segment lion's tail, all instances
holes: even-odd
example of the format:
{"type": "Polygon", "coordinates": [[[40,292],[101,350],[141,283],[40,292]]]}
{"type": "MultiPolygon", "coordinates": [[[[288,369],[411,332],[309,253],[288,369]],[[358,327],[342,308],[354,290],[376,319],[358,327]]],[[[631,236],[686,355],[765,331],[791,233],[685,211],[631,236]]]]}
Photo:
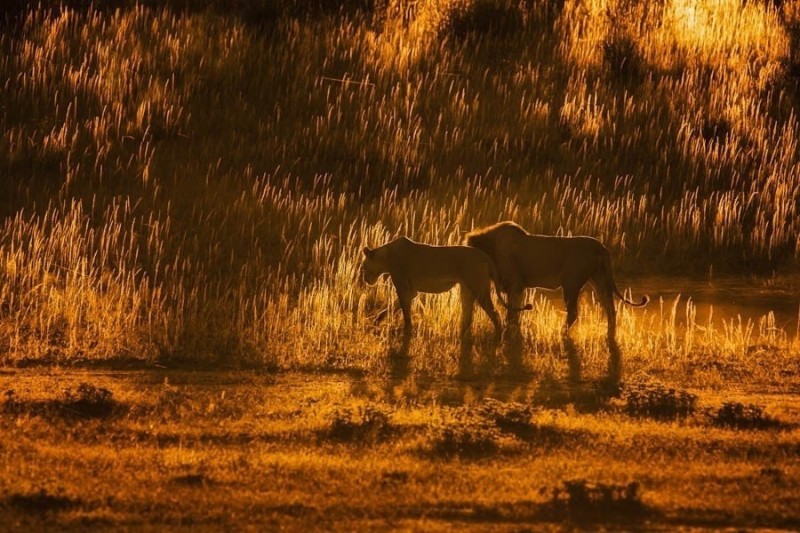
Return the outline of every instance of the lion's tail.
{"type": "Polygon", "coordinates": [[[606,249],[603,258],[603,265],[606,271],[610,285],[615,295],[624,303],[633,307],[642,307],[648,304],[650,300],[649,295],[643,295],[641,301],[637,303],[626,298],[617,286],[614,278],[611,263],[610,254],[606,249]]]}

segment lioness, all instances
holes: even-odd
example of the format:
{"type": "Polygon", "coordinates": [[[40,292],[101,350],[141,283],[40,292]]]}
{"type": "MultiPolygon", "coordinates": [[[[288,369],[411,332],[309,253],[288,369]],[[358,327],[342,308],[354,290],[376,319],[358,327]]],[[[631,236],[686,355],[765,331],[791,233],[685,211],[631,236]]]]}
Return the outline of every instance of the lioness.
{"type": "Polygon", "coordinates": [[[600,242],[592,237],[556,237],[530,234],[514,222],[500,222],[500,223],[468,233],[465,239],[466,244],[486,252],[494,261],[499,275],[499,286],[496,282],[496,290],[507,293],[509,305],[508,323],[518,323],[518,316],[513,307],[516,303],[521,301],[524,289],[536,287],[551,289],[562,287],[567,311],[565,330],[566,333],[578,317],[578,301],[581,290],[587,281],[593,285],[606,314],[608,325],[607,333],[609,341],[615,341],[616,325],[616,312],[613,299],[613,294],[630,306],[641,307],[648,303],[649,297],[645,295],[639,303],[627,300],[617,287],[612,274],[610,251],[600,242]]]}
{"type": "MultiPolygon", "coordinates": [[[[476,248],[465,246],[436,246],[419,243],[405,237],[400,237],[374,249],[367,247],[363,249],[364,259],[362,270],[363,279],[370,285],[375,283],[382,274],[389,274],[396,290],[403,315],[405,336],[409,337],[413,328],[411,304],[418,293],[443,293],[453,288],[456,284],[460,284],[462,309],[461,324],[461,336],[466,337],[470,334],[474,301],[485,311],[494,325],[496,340],[500,339],[502,332],[500,320],[491,300],[491,281],[497,282],[497,272],[491,259],[484,253],[476,248]]],[[[514,311],[532,309],[529,304],[514,311]]],[[[502,304],[508,308],[508,304],[499,298],[502,304]]]]}

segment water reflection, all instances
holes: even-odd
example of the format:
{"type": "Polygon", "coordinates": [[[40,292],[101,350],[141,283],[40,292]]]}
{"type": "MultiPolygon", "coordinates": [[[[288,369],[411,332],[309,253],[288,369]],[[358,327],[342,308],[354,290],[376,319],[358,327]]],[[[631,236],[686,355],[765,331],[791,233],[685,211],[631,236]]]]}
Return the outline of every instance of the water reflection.
{"type": "MultiPolygon", "coordinates": [[[[386,401],[462,405],[489,398],[505,401],[522,401],[534,405],[555,408],[571,405],[577,410],[596,410],[607,404],[609,399],[619,395],[624,366],[622,349],[615,340],[608,341],[608,361],[600,376],[595,373],[587,379],[581,348],[568,336],[563,337],[561,348],[567,367],[555,360],[556,369],[543,369],[541,365],[525,361],[532,349],[518,329],[511,326],[506,331],[500,346],[486,340],[464,339],[450,359],[430,361],[423,346],[409,354],[410,339],[404,337],[386,352],[386,370],[380,378],[353,377],[369,381],[368,390],[379,389],[386,401]]],[[[681,295],[680,305],[690,297],[696,308],[696,322],[702,324],[713,305],[715,321],[740,315],[743,320],[760,317],[770,311],[775,311],[778,326],[792,332],[798,321],[798,283],[793,285],[731,278],[708,280],[644,278],[624,280],[638,292],[647,293],[655,300],[643,311],[651,317],[671,311],[671,304],[681,295]],[[659,297],[664,301],[663,308],[658,306],[659,297]]],[[[679,310],[676,317],[676,326],[681,327],[687,316],[679,310]]],[[[561,308],[560,294],[552,295],[554,305],[561,308]]],[[[550,299],[549,293],[539,292],[540,297],[550,299]]]]}
{"type": "Polygon", "coordinates": [[[711,318],[713,307],[713,320],[717,322],[723,319],[728,320],[741,316],[742,320],[751,320],[756,321],[770,312],[774,314],[776,321],[776,326],[787,331],[794,331],[798,323],[798,311],[800,284],[800,276],[776,278],[748,278],[732,276],[719,276],[703,279],[679,277],[651,277],[634,278],[626,278],[623,285],[633,287],[634,292],[648,294],[652,300],[646,309],[649,315],[660,312],[659,299],[663,300],[666,313],[680,295],[678,311],[676,318],[677,325],[683,328],[686,324],[686,315],[684,311],[686,303],[690,298],[696,310],[695,322],[703,325],[711,318]]]}
{"type": "Polygon", "coordinates": [[[620,347],[615,339],[608,339],[609,356],[607,374],[606,379],[609,385],[618,388],[622,377],[622,355],[620,347]]]}
{"type": "Polygon", "coordinates": [[[508,364],[509,370],[509,375],[514,376],[522,376],[525,372],[523,364],[523,358],[524,340],[518,323],[510,323],[506,329],[503,340],[503,354],[508,364]]]}
{"type": "MultiPolygon", "coordinates": [[[[616,341],[609,342],[609,357],[606,372],[601,377],[585,380],[582,374],[582,354],[575,342],[568,335],[563,338],[563,349],[567,362],[566,374],[560,375],[548,371],[544,374],[527,369],[523,362],[524,342],[521,336],[508,335],[500,347],[492,342],[475,342],[469,339],[463,341],[454,356],[457,361],[455,372],[440,374],[425,368],[424,354],[409,356],[406,346],[387,350],[388,368],[383,377],[370,379],[380,381],[384,400],[390,403],[413,402],[456,406],[475,403],[487,398],[503,401],[518,401],[551,408],[561,408],[571,404],[577,410],[596,410],[607,404],[609,399],[619,394],[619,386],[622,373],[622,353],[616,341]]],[[[353,386],[353,394],[364,388],[353,386]]]]}
{"type": "Polygon", "coordinates": [[[468,379],[472,377],[474,372],[472,350],[473,352],[474,343],[471,338],[467,339],[462,339],[459,352],[458,365],[458,372],[457,377],[461,379],[468,379]]]}
{"type": "Polygon", "coordinates": [[[569,335],[562,335],[562,344],[567,357],[568,369],[568,382],[574,385],[580,384],[582,379],[582,359],[579,353],[576,345],[569,335]]]}

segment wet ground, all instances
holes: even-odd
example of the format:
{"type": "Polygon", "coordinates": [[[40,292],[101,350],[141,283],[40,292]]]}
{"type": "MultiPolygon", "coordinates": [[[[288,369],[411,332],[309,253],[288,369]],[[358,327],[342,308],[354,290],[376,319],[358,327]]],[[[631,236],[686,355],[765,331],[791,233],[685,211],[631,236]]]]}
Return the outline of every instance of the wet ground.
{"type": "Polygon", "coordinates": [[[729,319],[741,316],[743,320],[750,319],[756,320],[770,312],[774,313],[777,326],[791,333],[796,330],[800,308],[800,278],[776,280],[753,279],[749,280],[740,277],[714,278],[704,280],[687,278],[661,278],[653,277],[634,281],[630,285],[635,295],[640,292],[647,293],[656,304],[661,299],[667,304],[671,304],[679,295],[684,302],[690,297],[697,309],[697,323],[705,322],[712,311],[714,316],[729,319]]]}
{"type": "MultiPolygon", "coordinates": [[[[790,334],[795,334],[798,330],[800,314],[800,276],[772,278],[714,277],[708,278],[672,277],[651,276],[638,278],[618,275],[617,285],[636,302],[645,294],[652,300],[647,308],[649,313],[660,313],[662,308],[665,314],[670,313],[673,306],[678,299],[676,318],[679,327],[686,324],[685,305],[690,300],[696,309],[695,323],[705,324],[710,317],[714,321],[737,319],[756,321],[772,312],[775,318],[775,325],[790,334]]],[[[562,295],[561,290],[551,291],[537,289],[535,293],[552,301],[558,309],[561,305],[562,295]]]]}

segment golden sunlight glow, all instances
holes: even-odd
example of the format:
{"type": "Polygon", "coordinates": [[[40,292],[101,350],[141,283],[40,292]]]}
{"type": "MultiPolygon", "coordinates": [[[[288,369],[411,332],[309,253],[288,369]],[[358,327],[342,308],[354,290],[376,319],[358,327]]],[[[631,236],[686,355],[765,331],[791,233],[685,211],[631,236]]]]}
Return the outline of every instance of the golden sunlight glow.
{"type": "Polygon", "coordinates": [[[664,27],[676,44],[698,59],[708,64],[726,64],[731,68],[746,68],[749,62],[764,62],[773,61],[785,56],[787,52],[788,40],[775,10],[766,8],[767,3],[755,2],[743,2],[739,0],[712,0],[705,2],[698,2],[691,0],[672,0],[668,5],[664,15],[664,27]]]}
{"type": "Polygon", "coordinates": [[[0,525],[17,530],[144,529],[339,531],[392,530],[792,528],[800,512],[800,337],[800,49],[800,0],[183,0],[104,2],[44,0],[5,2],[0,9],[0,444],[0,525]],[[479,238],[473,230],[509,220],[539,237],[506,226],[513,237],[479,238]]]}

